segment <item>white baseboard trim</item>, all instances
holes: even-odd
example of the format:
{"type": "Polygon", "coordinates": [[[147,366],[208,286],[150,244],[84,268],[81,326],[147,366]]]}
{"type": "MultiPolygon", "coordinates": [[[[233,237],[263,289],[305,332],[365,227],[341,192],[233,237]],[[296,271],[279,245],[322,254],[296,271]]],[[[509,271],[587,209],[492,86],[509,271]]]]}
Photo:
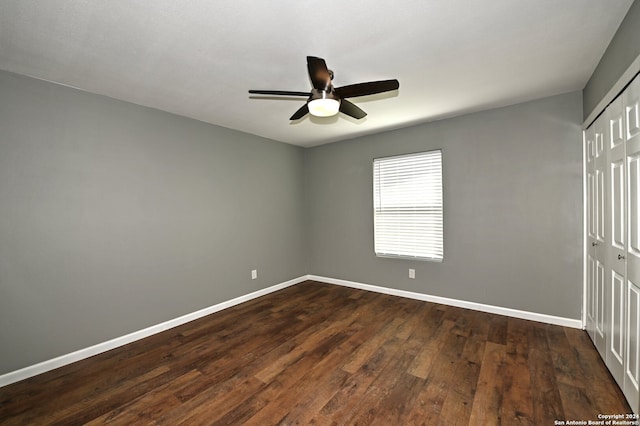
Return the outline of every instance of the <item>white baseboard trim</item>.
{"type": "Polygon", "coordinates": [[[308,280],[307,276],[303,276],[220,303],[141,330],[67,354],[7,373],[0,376],[0,387],[8,385],[87,358],[150,336],[228,308],[299,283],[308,280]]]}
{"type": "Polygon", "coordinates": [[[583,325],[581,320],[555,316],[544,314],[478,303],[407,291],[343,280],[313,275],[307,275],[307,279],[317,281],[375,292],[408,298],[435,303],[480,311],[528,320],[574,328],[582,329],[583,325]]]}
{"type": "Polygon", "coordinates": [[[418,300],[453,306],[551,324],[574,328],[583,328],[581,320],[572,319],[478,303],[389,288],[350,281],[313,275],[306,275],[223,302],[141,330],[67,354],[26,367],[15,371],[0,375],[0,387],[8,385],[87,358],[167,330],[253,299],[300,283],[309,280],[322,282],[418,300]]]}

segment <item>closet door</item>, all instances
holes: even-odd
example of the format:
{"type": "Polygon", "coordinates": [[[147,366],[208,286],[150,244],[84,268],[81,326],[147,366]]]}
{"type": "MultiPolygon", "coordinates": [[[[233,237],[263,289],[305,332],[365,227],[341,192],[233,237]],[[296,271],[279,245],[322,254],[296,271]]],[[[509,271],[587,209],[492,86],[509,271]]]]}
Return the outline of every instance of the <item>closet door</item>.
{"type": "Polygon", "coordinates": [[[606,118],[603,114],[585,133],[585,140],[587,151],[587,190],[588,208],[587,263],[587,330],[597,349],[604,359],[606,352],[606,322],[605,283],[606,277],[604,265],[604,261],[606,250],[605,232],[606,196],[606,156],[604,140],[606,125],[606,118]]]}
{"type": "Polygon", "coordinates": [[[622,98],[624,108],[625,126],[627,179],[627,250],[622,259],[614,259],[620,264],[626,264],[626,294],[627,298],[625,371],[623,391],[631,406],[636,412],[640,407],[639,401],[640,359],[640,215],[640,77],[636,77],[623,93],[622,98]]]}
{"type": "Polygon", "coordinates": [[[606,209],[608,213],[606,220],[608,231],[607,246],[605,264],[606,286],[607,334],[606,339],[607,344],[605,362],[621,388],[624,382],[625,337],[626,324],[625,315],[626,286],[625,281],[626,271],[624,257],[626,253],[627,236],[626,231],[627,216],[626,201],[626,180],[624,108],[622,98],[618,98],[606,109],[607,126],[605,139],[608,162],[608,193],[606,209]]]}
{"type": "Polygon", "coordinates": [[[596,338],[595,324],[596,324],[596,267],[596,248],[597,244],[596,233],[597,208],[596,204],[595,187],[595,132],[594,125],[585,130],[584,137],[586,168],[585,166],[587,191],[586,202],[587,215],[586,262],[586,276],[587,280],[586,287],[586,329],[591,339],[595,342],[596,338]]]}

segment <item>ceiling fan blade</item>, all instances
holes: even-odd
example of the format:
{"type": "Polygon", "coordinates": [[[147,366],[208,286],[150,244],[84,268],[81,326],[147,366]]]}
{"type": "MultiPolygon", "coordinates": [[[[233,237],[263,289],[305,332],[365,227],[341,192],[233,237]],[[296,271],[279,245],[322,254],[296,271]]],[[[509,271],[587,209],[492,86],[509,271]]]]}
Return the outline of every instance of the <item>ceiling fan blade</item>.
{"type": "Polygon", "coordinates": [[[311,56],[307,56],[307,62],[309,75],[311,79],[313,87],[318,90],[328,90],[331,86],[331,74],[328,69],[325,60],[321,58],[311,56]]]}
{"type": "Polygon", "coordinates": [[[302,107],[295,112],[290,118],[290,120],[295,120],[299,119],[303,117],[307,114],[309,113],[308,105],[306,102],[302,107]]]}
{"type": "Polygon", "coordinates": [[[289,91],[269,90],[249,90],[250,95],[251,94],[271,95],[294,96],[303,96],[307,97],[312,96],[310,92],[289,91]]]}
{"type": "Polygon", "coordinates": [[[335,93],[342,98],[355,97],[381,93],[398,89],[399,87],[399,82],[395,79],[387,80],[367,82],[344,86],[335,89],[335,93]]]}
{"type": "Polygon", "coordinates": [[[364,111],[357,106],[346,99],[341,99],[339,111],[343,113],[357,119],[361,119],[368,115],[364,111]]]}

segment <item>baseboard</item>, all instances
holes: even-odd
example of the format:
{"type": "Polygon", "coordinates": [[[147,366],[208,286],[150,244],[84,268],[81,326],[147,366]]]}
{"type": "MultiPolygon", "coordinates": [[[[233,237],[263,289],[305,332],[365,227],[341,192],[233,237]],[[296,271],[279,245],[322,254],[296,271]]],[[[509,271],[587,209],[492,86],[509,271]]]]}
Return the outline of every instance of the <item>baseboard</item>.
{"type": "Polygon", "coordinates": [[[242,303],[302,282],[308,280],[307,276],[303,276],[279,284],[229,300],[159,324],[104,342],[30,366],[15,371],[0,375],[0,387],[8,385],[87,358],[167,330],[242,303]]]}
{"type": "Polygon", "coordinates": [[[305,275],[279,284],[229,300],[159,324],[101,343],[30,366],[15,371],[0,375],[0,387],[8,385],[90,357],[167,330],[242,303],[308,280],[317,281],[386,294],[447,305],[535,321],[574,328],[582,328],[582,321],[573,319],[501,307],[401,290],[344,280],[313,275],[305,275]]]}
{"type": "Polygon", "coordinates": [[[430,302],[458,307],[496,314],[528,320],[574,328],[583,329],[582,320],[554,316],[544,314],[472,302],[401,290],[332,278],[313,275],[307,275],[307,279],[317,281],[375,292],[430,302]]]}

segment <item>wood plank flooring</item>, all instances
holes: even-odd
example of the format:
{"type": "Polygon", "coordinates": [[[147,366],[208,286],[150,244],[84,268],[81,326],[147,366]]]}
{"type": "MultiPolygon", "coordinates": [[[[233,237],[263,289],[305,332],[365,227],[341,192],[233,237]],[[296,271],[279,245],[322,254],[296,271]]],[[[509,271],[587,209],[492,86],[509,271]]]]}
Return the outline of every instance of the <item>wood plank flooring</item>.
{"type": "Polygon", "coordinates": [[[237,306],[125,346],[0,389],[0,425],[63,424],[85,424],[232,425],[333,425],[553,425],[555,420],[597,420],[599,414],[629,413],[630,409],[584,331],[550,325],[309,281],[237,306]]]}

